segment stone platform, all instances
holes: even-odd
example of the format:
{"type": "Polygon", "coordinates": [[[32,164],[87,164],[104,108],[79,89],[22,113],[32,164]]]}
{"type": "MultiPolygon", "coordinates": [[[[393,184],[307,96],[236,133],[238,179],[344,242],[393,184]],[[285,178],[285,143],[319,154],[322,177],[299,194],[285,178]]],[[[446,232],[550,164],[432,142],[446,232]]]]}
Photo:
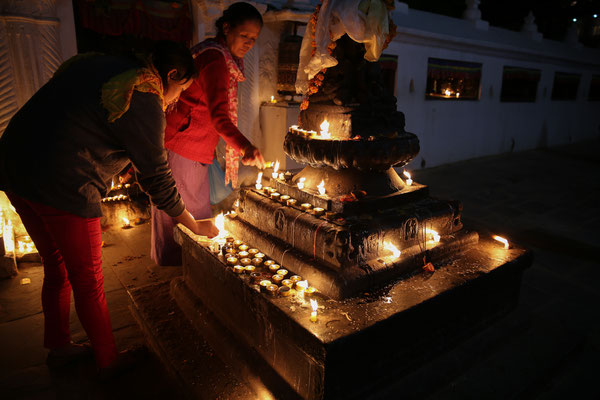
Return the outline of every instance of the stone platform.
{"type": "MultiPolygon", "coordinates": [[[[464,253],[437,265],[434,273],[420,272],[377,291],[342,301],[337,301],[318,294],[314,297],[319,303],[318,322],[310,322],[310,308],[306,301],[296,297],[272,297],[256,291],[247,275],[237,275],[224,262],[223,257],[213,254],[186,228],[178,226],[176,236],[183,249],[184,275],[172,281],[171,292],[179,307],[225,362],[237,370],[257,393],[270,393],[277,398],[334,399],[364,398],[386,389],[392,382],[409,373],[512,309],[517,303],[522,272],[532,262],[532,253],[520,248],[503,249],[500,244],[484,237],[464,253]]],[[[270,256],[268,249],[260,249],[270,256]]]]}

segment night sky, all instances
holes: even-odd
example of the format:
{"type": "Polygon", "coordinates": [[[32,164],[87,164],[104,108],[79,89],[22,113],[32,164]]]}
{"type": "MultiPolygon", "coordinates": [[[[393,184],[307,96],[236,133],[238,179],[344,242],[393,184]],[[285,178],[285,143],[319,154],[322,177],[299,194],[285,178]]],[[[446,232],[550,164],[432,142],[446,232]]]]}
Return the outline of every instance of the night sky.
{"type": "MultiPolygon", "coordinates": [[[[493,26],[519,31],[528,12],[533,11],[539,31],[548,39],[561,40],[565,37],[568,26],[572,23],[574,17],[577,21],[580,31],[580,41],[589,46],[598,47],[599,43],[598,36],[592,38],[590,26],[600,24],[600,0],[481,0],[480,7],[482,14],[482,19],[489,22],[493,26]],[[592,18],[595,13],[599,15],[596,19],[592,18]]],[[[460,18],[466,7],[464,0],[404,0],[410,8],[417,9],[460,18]]]]}

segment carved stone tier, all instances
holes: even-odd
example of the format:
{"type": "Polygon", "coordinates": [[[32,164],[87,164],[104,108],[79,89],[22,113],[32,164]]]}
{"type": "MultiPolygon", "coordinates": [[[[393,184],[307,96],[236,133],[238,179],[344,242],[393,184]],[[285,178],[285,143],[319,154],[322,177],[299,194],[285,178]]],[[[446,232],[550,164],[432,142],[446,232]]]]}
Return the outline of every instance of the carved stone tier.
{"type": "Polygon", "coordinates": [[[342,218],[329,219],[324,216],[318,217],[296,206],[288,206],[270,198],[266,194],[253,190],[245,190],[241,194],[236,218],[226,218],[226,229],[236,236],[246,238],[260,244],[266,253],[285,266],[296,271],[329,296],[338,299],[352,296],[419,268],[423,263],[423,255],[426,250],[431,261],[442,259],[452,253],[459,253],[478,241],[478,235],[474,232],[460,231],[462,227],[460,203],[425,198],[416,202],[399,203],[395,208],[376,210],[364,210],[365,214],[342,218]],[[391,251],[384,248],[388,242],[402,250],[401,258],[394,258],[391,251]],[[436,231],[441,237],[440,242],[434,242],[431,230],[436,231]]]}
{"type": "Polygon", "coordinates": [[[385,171],[394,166],[403,166],[413,159],[419,152],[419,141],[416,135],[403,131],[388,137],[374,137],[370,140],[365,136],[355,140],[321,140],[294,133],[287,133],[284,143],[284,151],[293,159],[300,163],[316,167],[328,166],[337,170],[346,168],[350,168],[365,171],[385,171]]]}

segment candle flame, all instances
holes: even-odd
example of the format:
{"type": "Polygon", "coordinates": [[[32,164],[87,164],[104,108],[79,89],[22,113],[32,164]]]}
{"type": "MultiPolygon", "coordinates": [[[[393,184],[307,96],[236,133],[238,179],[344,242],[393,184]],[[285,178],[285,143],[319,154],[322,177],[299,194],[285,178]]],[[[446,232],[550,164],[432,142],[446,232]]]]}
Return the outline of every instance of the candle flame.
{"type": "Polygon", "coordinates": [[[384,242],[384,249],[391,251],[394,258],[399,258],[401,254],[401,251],[395,246],[392,243],[388,242],[384,242]]]}
{"type": "Polygon", "coordinates": [[[236,199],[235,203],[234,204],[234,205],[236,208],[239,207],[239,199],[236,199]]]}
{"type": "Polygon", "coordinates": [[[296,283],[297,288],[300,288],[303,292],[308,286],[308,282],[307,280],[303,280],[296,283]]]}
{"type": "Polygon", "coordinates": [[[318,308],[318,302],[316,300],[310,299],[310,303],[312,308],[312,310],[316,312],[318,308]]]}
{"type": "Polygon", "coordinates": [[[504,248],[507,249],[509,249],[509,244],[508,240],[504,238],[494,234],[493,239],[500,242],[504,244],[504,248]]]}
{"type": "Polygon", "coordinates": [[[279,161],[277,160],[275,163],[273,173],[277,173],[278,170],[280,165],[279,161]]]}
{"type": "Polygon", "coordinates": [[[306,179],[305,177],[301,177],[298,182],[297,185],[297,186],[299,189],[303,189],[304,187],[304,183],[306,179]]]}
{"type": "Polygon", "coordinates": [[[273,95],[272,95],[270,99],[271,104],[272,103],[276,103],[276,101],[273,95]]]}
{"type": "Polygon", "coordinates": [[[220,214],[215,217],[215,221],[214,223],[218,230],[219,230],[219,234],[217,235],[220,237],[225,235],[224,220],[224,215],[222,211],[220,214]]]}
{"type": "Polygon", "coordinates": [[[124,217],[122,218],[125,224],[126,225],[130,225],[130,223],[129,219],[128,219],[124,217]]]}
{"type": "Polygon", "coordinates": [[[321,138],[326,139],[330,139],[331,135],[329,131],[329,127],[330,125],[326,118],[320,126],[321,131],[320,132],[321,138]]]}
{"type": "MultiPolygon", "coordinates": [[[[263,176],[263,172],[259,172],[257,177],[256,184],[259,185],[261,184],[262,176],[263,176]]],[[[239,204],[239,200],[236,200],[236,203],[237,201],[236,208],[239,204]]]]}
{"type": "Polygon", "coordinates": [[[406,178],[407,178],[406,181],[405,181],[408,186],[412,185],[412,182],[411,175],[408,171],[404,170],[403,173],[406,178]]]}
{"type": "Polygon", "coordinates": [[[429,234],[433,236],[433,240],[436,242],[439,242],[440,240],[440,236],[437,231],[436,231],[432,229],[426,228],[425,231],[426,235],[429,234]]]}
{"type": "Polygon", "coordinates": [[[446,96],[449,96],[453,93],[448,89],[446,89],[444,93],[445,93],[446,96]]]}
{"type": "Polygon", "coordinates": [[[318,190],[320,194],[320,195],[324,195],[325,194],[324,181],[323,179],[318,186],[317,184],[317,186],[318,190]]]}

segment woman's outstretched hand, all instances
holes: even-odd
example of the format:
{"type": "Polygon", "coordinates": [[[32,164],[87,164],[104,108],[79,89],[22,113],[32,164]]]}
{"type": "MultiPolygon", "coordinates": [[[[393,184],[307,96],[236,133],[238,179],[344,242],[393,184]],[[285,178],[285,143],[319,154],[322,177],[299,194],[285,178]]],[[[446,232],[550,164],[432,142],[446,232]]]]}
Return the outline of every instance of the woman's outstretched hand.
{"type": "Polygon", "coordinates": [[[218,228],[214,224],[213,219],[203,219],[201,220],[196,220],[196,231],[194,231],[195,234],[200,235],[206,236],[210,238],[217,236],[219,232],[218,228]]]}
{"type": "Polygon", "coordinates": [[[245,150],[242,159],[242,164],[251,166],[255,166],[260,169],[265,169],[265,162],[264,158],[259,150],[254,145],[249,145],[245,150]]]}

